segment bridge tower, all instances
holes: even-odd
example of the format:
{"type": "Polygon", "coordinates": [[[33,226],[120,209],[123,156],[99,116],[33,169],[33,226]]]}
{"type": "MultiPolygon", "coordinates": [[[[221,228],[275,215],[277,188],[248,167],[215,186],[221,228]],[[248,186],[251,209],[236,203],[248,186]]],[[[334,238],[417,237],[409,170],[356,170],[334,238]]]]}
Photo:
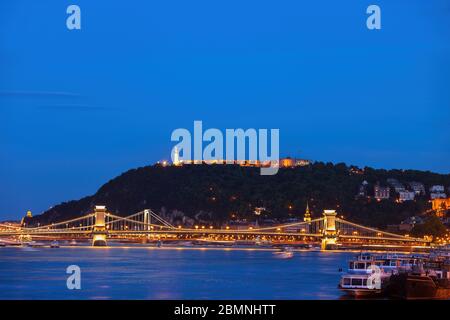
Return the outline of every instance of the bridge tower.
{"type": "Polygon", "coordinates": [[[147,225],[144,225],[144,230],[149,231],[150,229],[151,217],[150,213],[148,209],[145,209],[144,212],[144,223],[147,225]]]}
{"type": "Polygon", "coordinates": [[[95,206],[94,217],[95,222],[92,233],[93,237],[93,240],[92,245],[95,246],[106,246],[107,244],[106,237],[107,239],[107,231],[105,221],[106,211],[106,207],[104,206],[95,206]]]}
{"type": "MultiPolygon", "coordinates": [[[[144,232],[145,231],[150,231],[151,229],[151,225],[150,227],[151,221],[151,217],[150,210],[146,209],[145,208],[144,213],[143,222],[145,223],[143,227],[144,232]]],[[[147,240],[151,238],[151,236],[150,232],[147,232],[146,238],[147,240]]]]}
{"type": "Polygon", "coordinates": [[[322,234],[323,233],[321,246],[322,250],[324,250],[328,249],[336,244],[337,237],[336,226],[336,216],[337,214],[335,210],[324,210],[323,214],[324,216],[324,226],[322,234]]]}

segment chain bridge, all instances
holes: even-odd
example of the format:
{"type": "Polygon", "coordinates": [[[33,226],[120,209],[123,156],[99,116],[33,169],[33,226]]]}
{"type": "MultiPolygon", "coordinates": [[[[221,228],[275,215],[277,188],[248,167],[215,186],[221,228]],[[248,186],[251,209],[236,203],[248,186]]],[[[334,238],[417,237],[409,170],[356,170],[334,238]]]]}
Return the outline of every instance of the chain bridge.
{"type": "Polygon", "coordinates": [[[168,241],[193,240],[223,243],[235,243],[253,241],[257,244],[261,242],[275,244],[318,244],[323,249],[345,247],[390,248],[388,247],[402,248],[425,247],[430,245],[430,240],[391,233],[353,223],[338,217],[335,210],[325,210],[322,217],[314,219],[308,218],[306,221],[259,227],[232,228],[228,227],[218,229],[213,227],[197,226],[190,228],[175,226],[166,221],[149,209],[144,210],[125,217],[115,215],[108,212],[105,206],[96,206],[92,213],[70,220],[34,227],[0,225],[0,239],[14,239],[18,241],[30,241],[30,239],[60,240],[81,239],[87,239],[92,242],[92,246],[106,246],[109,240],[117,240],[144,241],[161,240],[168,241]]]}

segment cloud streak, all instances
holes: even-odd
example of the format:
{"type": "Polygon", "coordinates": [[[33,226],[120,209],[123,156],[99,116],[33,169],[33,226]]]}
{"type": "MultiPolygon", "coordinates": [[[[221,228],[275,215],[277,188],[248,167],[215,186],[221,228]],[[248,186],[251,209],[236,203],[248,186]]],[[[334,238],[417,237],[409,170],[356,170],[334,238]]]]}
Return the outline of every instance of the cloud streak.
{"type": "Polygon", "coordinates": [[[55,111],[95,111],[110,110],[114,108],[109,107],[98,106],[94,106],[82,104],[59,104],[57,105],[46,105],[38,106],[38,108],[42,110],[55,111]]]}
{"type": "Polygon", "coordinates": [[[80,97],[81,95],[75,93],[59,91],[0,91],[0,97],[80,97]]]}

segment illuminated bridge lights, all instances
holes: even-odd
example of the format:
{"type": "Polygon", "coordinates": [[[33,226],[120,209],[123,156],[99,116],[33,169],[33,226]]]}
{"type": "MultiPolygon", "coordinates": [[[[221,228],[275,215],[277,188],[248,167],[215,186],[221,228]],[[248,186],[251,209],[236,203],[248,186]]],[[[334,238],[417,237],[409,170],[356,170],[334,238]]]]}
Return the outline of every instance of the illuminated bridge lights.
{"type": "MultiPolygon", "coordinates": [[[[428,245],[431,241],[431,237],[422,238],[415,238],[386,232],[356,224],[337,217],[334,210],[326,210],[323,217],[309,221],[298,222],[279,225],[262,227],[252,226],[242,229],[233,229],[228,225],[221,229],[216,229],[212,226],[196,225],[192,228],[186,228],[179,225],[175,227],[150,210],[145,210],[126,217],[121,217],[107,212],[104,207],[90,214],[70,220],[37,227],[17,227],[12,228],[0,227],[0,236],[47,236],[54,239],[73,237],[80,238],[87,238],[105,241],[109,238],[120,239],[160,238],[167,239],[197,239],[206,237],[218,241],[232,241],[239,240],[254,241],[260,239],[267,241],[308,243],[306,242],[318,243],[322,242],[323,247],[336,244],[353,243],[372,245],[376,246],[383,245],[397,245],[401,246],[428,245]]],[[[439,240],[444,242],[449,238],[439,240]]]]}

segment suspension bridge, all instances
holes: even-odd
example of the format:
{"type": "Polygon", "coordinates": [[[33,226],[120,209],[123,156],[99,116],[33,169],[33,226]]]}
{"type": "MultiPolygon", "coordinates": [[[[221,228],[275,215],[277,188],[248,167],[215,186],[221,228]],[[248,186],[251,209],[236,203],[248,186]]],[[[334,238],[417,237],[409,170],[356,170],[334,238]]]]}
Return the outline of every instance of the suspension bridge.
{"type": "Polygon", "coordinates": [[[227,227],[219,229],[205,226],[192,228],[173,225],[166,221],[149,209],[144,210],[125,217],[115,215],[108,212],[105,206],[96,206],[93,212],[70,220],[34,227],[0,225],[0,238],[15,239],[22,241],[26,239],[44,239],[49,240],[72,239],[87,239],[92,242],[92,246],[106,246],[109,240],[198,240],[216,242],[260,241],[283,244],[320,244],[322,249],[335,248],[339,246],[359,246],[379,248],[394,247],[406,248],[423,247],[429,246],[430,240],[391,233],[356,224],[337,217],[335,210],[324,210],[322,218],[312,219],[306,221],[261,227],[233,228],[227,227]]]}

